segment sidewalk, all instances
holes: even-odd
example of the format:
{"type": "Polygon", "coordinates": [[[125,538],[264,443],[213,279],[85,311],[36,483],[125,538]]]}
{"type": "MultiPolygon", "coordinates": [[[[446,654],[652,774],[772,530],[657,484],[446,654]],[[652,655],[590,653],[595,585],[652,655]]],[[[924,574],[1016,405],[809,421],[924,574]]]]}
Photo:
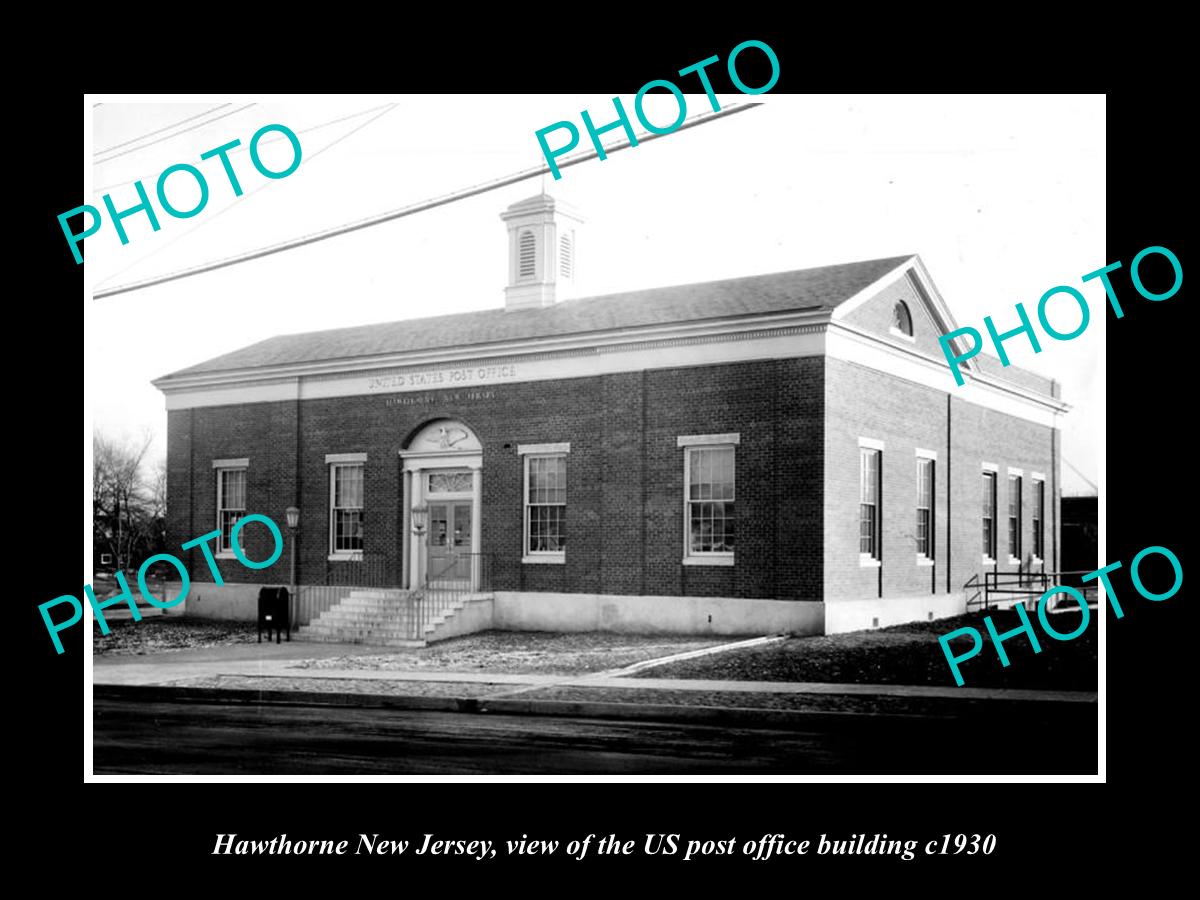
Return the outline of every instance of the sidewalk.
{"type": "Polygon", "coordinates": [[[645,663],[585,675],[509,674],[495,672],[417,671],[294,667],[297,660],[378,653],[378,647],[294,642],[287,644],[253,644],[132,657],[94,657],[93,677],[96,695],[211,702],[332,704],[402,709],[646,719],[674,719],[798,724],[814,715],[962,716],[1005,715],[1018,708],[1043,714],[1084,713],[1095,709],[1095,692],[1012,690],[938,686],[684,680],[635,677],[650,667],[645,663]]]}

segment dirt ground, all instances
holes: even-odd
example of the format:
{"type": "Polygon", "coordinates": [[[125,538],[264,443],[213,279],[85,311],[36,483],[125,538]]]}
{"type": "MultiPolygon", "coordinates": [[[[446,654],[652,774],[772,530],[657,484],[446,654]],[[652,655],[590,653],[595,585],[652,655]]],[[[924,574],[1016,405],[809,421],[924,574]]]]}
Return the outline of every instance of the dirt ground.
{"type": "MultiPolygon", "coordinates": [[[[294,667],[309,669],[420,670],[577,675],[624,667],[633,663],[729,642],[737,639],[601,633],[561,634],[557,633],[489,631],[440,642],[424,648],[379,648],[378,652],[297,660],[294,667]]],[[[143,655],[188,649],[204,649],[257,642],[257,627],[255,622],[231,622],[181,617],[161,617],[134,622],[128,620],[110,622],[111,633],[104,637],[96,625],[93,634],[93,652],[98,655],[143,655]]],[[[329,645],[313,644],[314,648],[326,649],[329,645]]]]}
{"type": "Polygon", "coordinates": [[[204,649],[258,641],[256,623],[189,619],[181,617],[160,616],[135,622],[130,619],[109,621],[110,635],[103,635],[98,624],[93,625],[93,655],[143,655],[183,649],[204,649]]]}
{"type": "MultiPolygon", "coordinates": [[[[1032,620],[1042,651],[1035,655],[1025,635],[1014,636],[1003,643],[1011,664],[1003,668],[979,612],[941,620],[825,636],[793,637],[779,643],[717,654],[652,668],[639,673],[640,677],[769,681],[807,681],[875,684],[956,685],[937,637],[962,627],[976,627],[984,641],[979,655],[959,665],[965,685],[976,687],[1047,689],[1096,691],[1098,670],[1096,611],[1092,611],[1088,629],[1072,641],[1056,641],[1044,635],[1034,615],[1032,620]]],[[[1081,621],[1078,610],[1050,615],[1051,625],[1060,633],[1071,633],[1081,621]]],[[[1003,634],[1021,624],[1014,611],[990,611],[997,633],[1003,634]]],[[[949,644],[955,656],[964,653],[971,647],[971,636],[962,636],[949,644]]]]}
{"type": "Polygon", "coordinates": [[[449,640],[418,649],[397,651],[377,655],[336,657],[302,662],[296,667],[314,669],[430,670],[577,675],[619,668],[638,662],[730,642],[734,639],[657,635],[628,635],[596,632],[564,634],[558,633],[489,631],[449,640]]]}

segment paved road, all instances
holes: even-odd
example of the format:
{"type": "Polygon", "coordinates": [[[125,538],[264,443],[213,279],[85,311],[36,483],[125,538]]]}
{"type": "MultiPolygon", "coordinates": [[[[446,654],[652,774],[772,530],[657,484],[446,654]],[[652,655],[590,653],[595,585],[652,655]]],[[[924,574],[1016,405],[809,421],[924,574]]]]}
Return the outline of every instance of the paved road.
{"type": "Polygon", "coordinates": [[[246,706],[201,702],[141,702],[119,699],[96,699],[94,707],[94,761],[95,773],[202,774],[289,774],[700,773],[795,774],[829,772],[882,773],[1089,773],[1096,769],[1096,706],[1036,712],[1016,720],[1006,717],[906,719],[855,715],[816,718],[812,728],[742,728],[674,722],[627,722],[596,719],[281,705],[246,706]]]}

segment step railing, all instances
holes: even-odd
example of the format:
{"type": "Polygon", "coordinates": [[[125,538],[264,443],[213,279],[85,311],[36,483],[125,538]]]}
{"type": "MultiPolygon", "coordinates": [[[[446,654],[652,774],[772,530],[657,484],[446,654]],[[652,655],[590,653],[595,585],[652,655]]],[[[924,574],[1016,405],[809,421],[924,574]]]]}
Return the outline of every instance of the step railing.
{"type": "Polygon", "coordinates": [[[485,593],[491,591],[491,574],[490,557],[480,553],[453,552],[428,573],[422,585],[406,599],[411,603],[412,614],[409,618],[410,631],[414,640],[423,640],[427,629],[448,611],[459,607],[473,594],[485,593]]]}
{"type": "MultiPolygon", "coordinates": [[[[1099,598],[1095,581],[1083,582],[1082,575],[1089,574],[1082,571],[1054,572],[1033,572],[1029,571],[1007,572],[984,572],[982,609],[991,609],[994,598],[1013,599],[1012,605],[1023,604],[1028,609],[1035,609],[1043,594],[1057,586],[1070,586],[1081,593],[1089,605],[1094,606],[1099,598]]],[[[1047,611],[1051,611],[1064,600],[1072,604],[1068,595],[1056,594],[1047,604],[1047,611]]],[[[978,576],[973,576],[964,589],[976,581],[978,576]]]]}
{"type": "Polygon", "coordinates": [[[324,612],[332,608],[348,595],[349,590],[362,589],[398,589],[400,581],[399,562],[388,558],[384,553],[359,553],[348,559],[330,561],[321,580],[316,583],[301,583],[297,585],[295,605],[293,609],[293,627],[310,624],[324,612]]]}

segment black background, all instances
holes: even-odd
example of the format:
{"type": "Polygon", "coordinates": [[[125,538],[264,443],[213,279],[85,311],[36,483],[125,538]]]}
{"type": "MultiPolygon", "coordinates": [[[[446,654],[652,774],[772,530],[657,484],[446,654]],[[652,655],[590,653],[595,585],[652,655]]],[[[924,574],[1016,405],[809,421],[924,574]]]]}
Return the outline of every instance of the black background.
{"type": "MultiPolygon", "coordinates": [[[[1158,818],[1189,779],[1192,680],[1184,675],[1191,637],[1184,620],[1188,589],[1157,605],[1134,595],[1127,564],[1145,545],[1167,545],[1190,571],[1181,518],[1190,507],[1192,378],[1184,373],[1191,337],[1184,320],[1187,287],[1161,304],[1140,299],[1128,281],[1128,262],[1146,245],[1169,246],[1188,270],[1182,223],[1193,205],[1184,198],[1186,144],[1174,132],[1182,111],[1163,78],[1143,91],[1106,64],[1090,72],[1071,54],[1039,88],[1108,92],[1108,134],[1046,134],[1046,142],[1108,142],[1108,246],[1095,265],[1124,261],[1114,280],[1127,315],[1108,314],[1107,559],[1126,563],[1113,579],[1127,616],[1107,616],[1107,784],[679,783],[236,783],[199,786],[157,779],[145,784],[83,784],[83,676],[76,631],[66,654],[57,657],[35,607],[58,594],[80,594],[80,495],[81,443],[82,311],[82,298],[82,267],[76,267],[54,216],[82,203],[80,145],[83,97],[74,84],[41,94],[29,116],[38,137],[29,150],[35,177],[20,179],[21,211],[10,219],[9,247],[18,289],[10,298],[10,442],[21,458],[10,472],[9,570],[18,588],[8,596],[23,642],[21,662],[8,676],[19,719],[8,731],[9,775],[24,802],[8,815],[29,846],[22,858],[60,870],[74,844],[85,856],[90,886],[114,877],[126,889],[240,886],[453,891],[469,882],[547,892],[609,882],[637,890],[693,883],[715,889],[728,875],[745,889],[813,889],[817,872],[842,889],[858,888],[861,878],[889,886],[906,870],[934,890],[974,890],[986,882],[1019,889],[1034,868],[1038,887],[1073,886],[1143,852],[1169,860],[1177,832],[1158,818]],[[997,834],[997,850],[989,857],[793,857],[752,864],[739,856],[682,862],[680,857],[501,858],[485,863],[455,858],[210,857],[216,833],[352,840],[358,832],[418,840],[425,831],[456,839],[571,838],[612,833],[641,843],[647,833],[682,833],[686,838],[746,839],[773,832],[804,839],[883,833],[924,842],[948,833],[997,834]],[[629,881],[636,874],[660,875],[663,882],[629,881]]],[[[609,92],[628,98],[643,84],[753,37],[772,45],[783,73],[773,92],[1011,90],[1015,68],[1060,54],[1047,36],[1024,38],[1039,45],[944,51],[934,61],[897,34],[865,42],[862,34],[805,27],[737,27],[722,25],[587,38],[572,27],[520,48],[481,36],[473,47],[456,31],[452,44],[429,33],[396,35],[398,46],[368,54],[362,46],[323,49],[318,58],[292,44],[245,64],[192,74],[155,68],[149,81],[130,72],[121,86],[95,80],[96,89],[155,90],[205,90],[348,91],[365,84],[382,91],[609,92]],[[1005,75],[988,79],[986,57],[1005,75]],[[902,67],[879,64],[890,52],[902,67]]],[[[738,60],[744,81],[761,85],[751,51],[738,60]]],[[[720,64],[710,69],[717,92],[730,91],[720,64]]],[[[1027,308],[1051,285],[1028,285],[1027,308]]],[[[1079,286],[1079,272],[1063,271],[1061,283],[1079,286]]],[[[1050,344],[1044,352],[1070,354],[1072,344],[1050,344]]],[[[697,173],[697,191],[720,173],[697,173]]],[[[132,348],[94,347],[100,357],[132,348]]],[[[1053,758],[1053,745],[1029,751],[1053,758]]]]}

